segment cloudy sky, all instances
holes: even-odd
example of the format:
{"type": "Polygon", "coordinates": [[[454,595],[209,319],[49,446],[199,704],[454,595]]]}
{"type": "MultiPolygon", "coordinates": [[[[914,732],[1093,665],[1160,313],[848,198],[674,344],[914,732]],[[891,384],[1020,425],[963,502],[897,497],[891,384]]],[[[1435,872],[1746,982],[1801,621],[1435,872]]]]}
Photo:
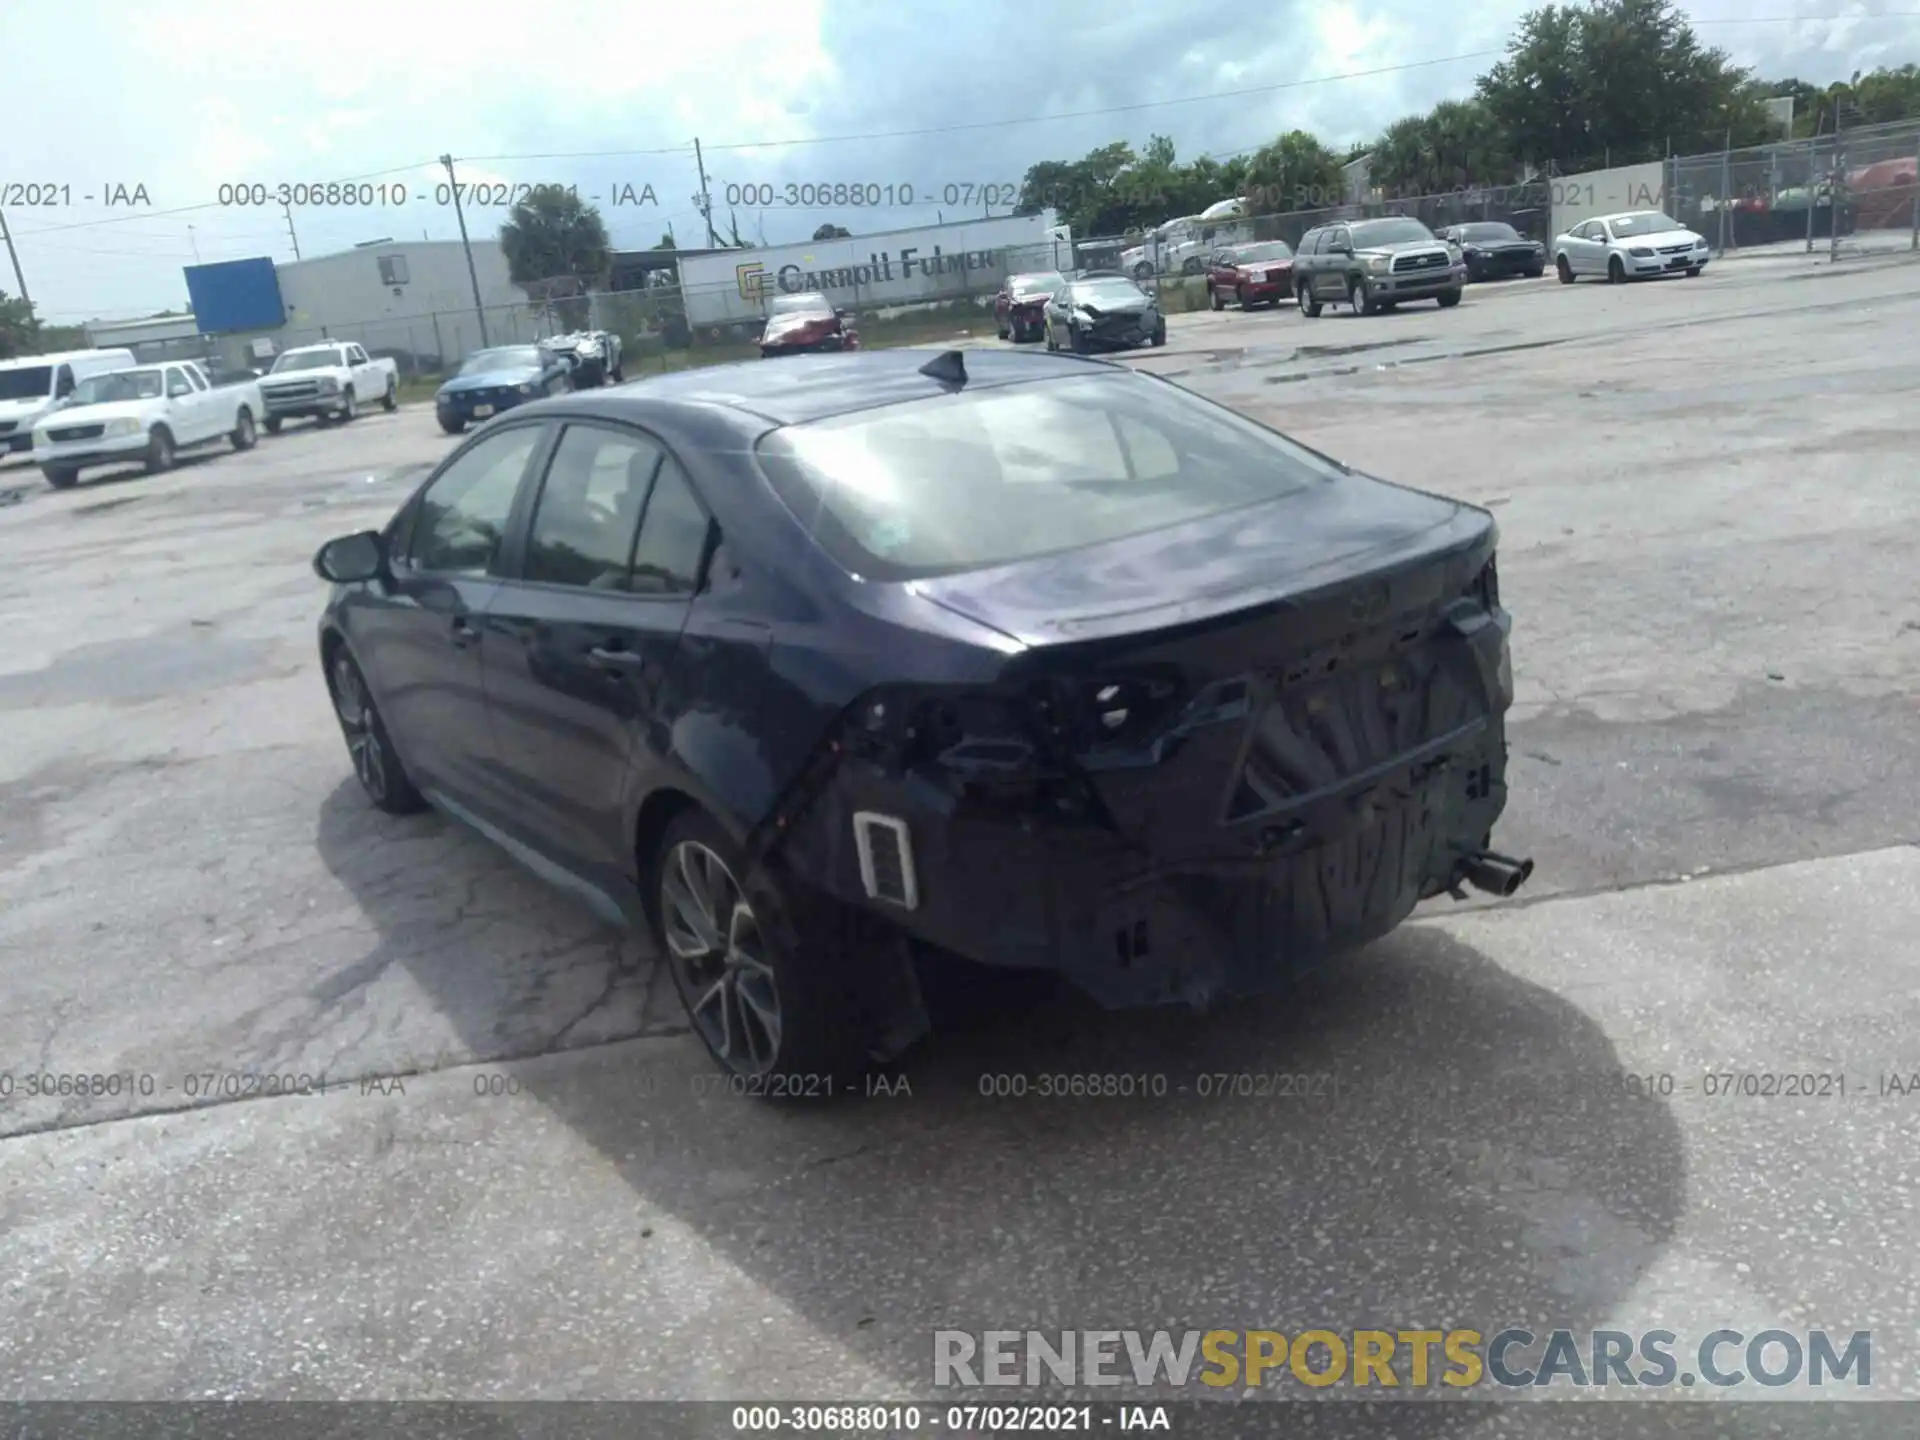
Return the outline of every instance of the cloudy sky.
{"type": "MultiPolygon", "coordinates": [[[[30,294],[52,324],[184,307],[183,265],[260,255],[291,261],[294,246],[280,208],[219,203],[222,184],[360,182],[373,208],[296,207],[291,225],[307,257],[378,238],[455,237],[453,212],[435,201],[439,154],[456,156],[462,180],[565,184],[600,202],[616,246],[651,246],[668,228],[684,245],[703,242],[692,141],[700,138],[723,231],[730,197],[791,183],[879,185],[941,200],[983,187],[1015,187],[1030,164],[1165,132],[1184,156],[1241,152],[1288,128],[1306,128],[1341,148],[1441,98],[1466,94],[1530,6],[1517,0],[1449,8],[1440,28],[1427,0],[1287,1],[1210,25],[1206,8],[1122,0],[973,0],[965,6],[892,0],[722,0],[541,8],[538,20],[488,16],[484,5],[403,0],[358,11],[369,23],[313,26],[306,11],[242,0],[174,0],[163,6],[71,0],[9,9],[10,56],[83,56],[88,83],[77,89],[67,64],[11,65],[0,93],[0,196],[30,294]]],[[[1764,73],[1825,82],[1864,68],[1920,60],[1920,0],[1703,0],[1687,8],[1704,38],[1764,73]]],[[[878,213],[739,206],[742,237],[779,243],[830,219],[861,233],[931,221],[934,211],[895,205],[878,213]]],[[[475,233],[490,233],[502,212],[469,214],[475,233]]]]}

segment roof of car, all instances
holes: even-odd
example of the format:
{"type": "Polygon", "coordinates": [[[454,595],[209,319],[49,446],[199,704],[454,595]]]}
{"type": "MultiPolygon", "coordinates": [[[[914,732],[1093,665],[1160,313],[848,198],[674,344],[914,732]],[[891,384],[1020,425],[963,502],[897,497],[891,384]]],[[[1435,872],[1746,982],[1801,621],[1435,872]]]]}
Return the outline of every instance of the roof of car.
{"type": "MultiPolygon", "coordinates": [[[[634,380],[621,385],[570,395],[569,408],[599,410],[615,419],[633,402],[666,402],[721,407],[781,424],[793,424],[906,400],[939,396],[951,387],[920,372],[939,352],[927,349],[897,348],[766,360],[750,360],[634,380]]],[[[969,389],[1062,378],[1095,370],[1125,371],[1126,367],[1075,356],[980,349],[963,351],[969,389]]]]}

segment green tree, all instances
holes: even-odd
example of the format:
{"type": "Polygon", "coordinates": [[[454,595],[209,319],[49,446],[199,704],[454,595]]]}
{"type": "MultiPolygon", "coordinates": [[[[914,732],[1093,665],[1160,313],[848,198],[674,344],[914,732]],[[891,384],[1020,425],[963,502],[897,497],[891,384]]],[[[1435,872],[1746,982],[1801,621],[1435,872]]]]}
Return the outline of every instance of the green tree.
{"type": "Polygon", "coordinates": [[[1431,195],[1465,186],[1512,183],[1517,164],[1502,130],[1482,101],[1471,101],[1442,101],[1426,114],[1406,117],[1389,126],[1374,148],[1369,167],[1370,182],[1392,196],[1431,195]]]}
{"type": "Polygon", "coordinates": [[[844,238],[852,238],[852,232],[840,226],[830,223],[826,223],[817,227],[811,238],[815,241],[823,241],[844,238]]]}
{"type": "Polygon", "coordinates": [[[498,235],[514,282],[521,286],[570,275],[590,286],[603,285],[608,269],[611,249],[605,225],[597,209],[568,190],[542,187],[512,208],[498,235]]]}
{"type": "Polygon", "coordinates": [[[1671,0],[1596,0],[1588,7],[1549,5],[1524,15],[1503,59],[1478,80],[1477,96],[1518,161],[1569,173],[1611,164],[1635,163],[1677,153],[1762,142],[1772,127],[1746,72],[1732,65],[1723,51],[1704,47],[1671,0]]]}
{"type": "Polygon", "coordinates": [[[0,360],[36,353],[39,348],[39,325],[35,317],[31,303],[0,291],[0,360]]]}
{"type": "Polygon", "coordinates": [[[1304,131],[1293,129],[1255,151],[1247,163],[1243,188],[1254,212],[1275,213],[1326,208],[1345,202],[1344,162],[1315,137],[1304,131]]]}

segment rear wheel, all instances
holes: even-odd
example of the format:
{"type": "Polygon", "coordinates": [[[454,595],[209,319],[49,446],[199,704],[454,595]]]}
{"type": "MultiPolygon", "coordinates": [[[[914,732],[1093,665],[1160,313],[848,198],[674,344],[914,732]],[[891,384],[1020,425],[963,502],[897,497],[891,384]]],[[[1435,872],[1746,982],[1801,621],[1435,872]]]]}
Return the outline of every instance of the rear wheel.
{"type": "Polygon", "coordinates": [[[825,944],[823,916],[808,927],[802,911],[789,904],[773,875],[747,864],[727,833],[706,813],[691,809],[669,824],[652,867],[651,896],[658,942],[692,1027],[716,1062],[729,1074],[758,1082],[806,1082],[755,1085],[755,1092],[774,1098],[830,1098],[833,1086],[852,1082],[867,1068],[864,1005],[842,946],[825,944]]]}
{"type": "Polygon", "coordinates": [[[397,387],[397,379],[389,378],[381,403],[384,410],[392,413],[398,409],[397,387]]]}
{"type": "Polygon", "coordinates": [[[1323,309],[1322,302],[1313,294],[1309,284],[1305,279],[1296,283],[1295,295],[1297,304],[1303,315],[1309,318],[1319,318],[1323,309]]]}
{"type": "Polygon", "coordinates": [[[1575,278],[1573,270],[1567,257],[1563,254],[1556,258],[1555,266],[1558,280],[1562,285],[1571,285],[1575,278]]]}
{"type": "Polygon", "coordinates": [[[171,468],[175,458],[174,440],[169,430],[164,426],[156,426],[151,433],[145,453],[145,469],[148,474],[161,473],[171,468]]]}
{"type": "Polygon", "coordinates": [[[335,652],[327,677],[330,693],[356,775],[374,806],[396,816],[426,809],[426,801],[405,774],[360,669],[342,645],[335,652]]]}
{"type": "Polygon", "coordinates": [[[242,408],[237,414],[235,427],[229,437],[236,452],[252,449],[257,442],[257,433],[252,415],[249,410],[242,408]]]}
{"type": "Polygon", "coordinates": [[[79,471],[69,468],[49,465],[41,467],[41,472],[51,487],[58,489],[70,489],[77,483],[79,471]]]}

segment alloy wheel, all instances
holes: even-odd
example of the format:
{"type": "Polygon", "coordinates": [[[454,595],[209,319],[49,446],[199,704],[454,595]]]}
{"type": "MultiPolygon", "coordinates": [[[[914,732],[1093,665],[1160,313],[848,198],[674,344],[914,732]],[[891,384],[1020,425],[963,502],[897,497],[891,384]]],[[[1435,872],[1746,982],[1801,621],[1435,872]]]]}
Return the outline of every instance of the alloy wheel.
{"type": "Polygon", "coordinates": [[[769,1071],[781,1051],[782,1017],[774,970],[766,955],[766,939],[744,889],[719,855],[702,843],[688,839],[671,847],[660,870],[660,913],[662,934],[693,1024],[715,1056],[736,1073],[756,1075],[769,1071]]]}
{"type": "Polygon", "coordinates": [[[373,709],[357,667],[343,657],[335,662],[333,693],[336,712],[342,727],[355,773],[370,796],[377,802],[386,798],[386,771],[380,738],[374,722],[373,709]]]}

